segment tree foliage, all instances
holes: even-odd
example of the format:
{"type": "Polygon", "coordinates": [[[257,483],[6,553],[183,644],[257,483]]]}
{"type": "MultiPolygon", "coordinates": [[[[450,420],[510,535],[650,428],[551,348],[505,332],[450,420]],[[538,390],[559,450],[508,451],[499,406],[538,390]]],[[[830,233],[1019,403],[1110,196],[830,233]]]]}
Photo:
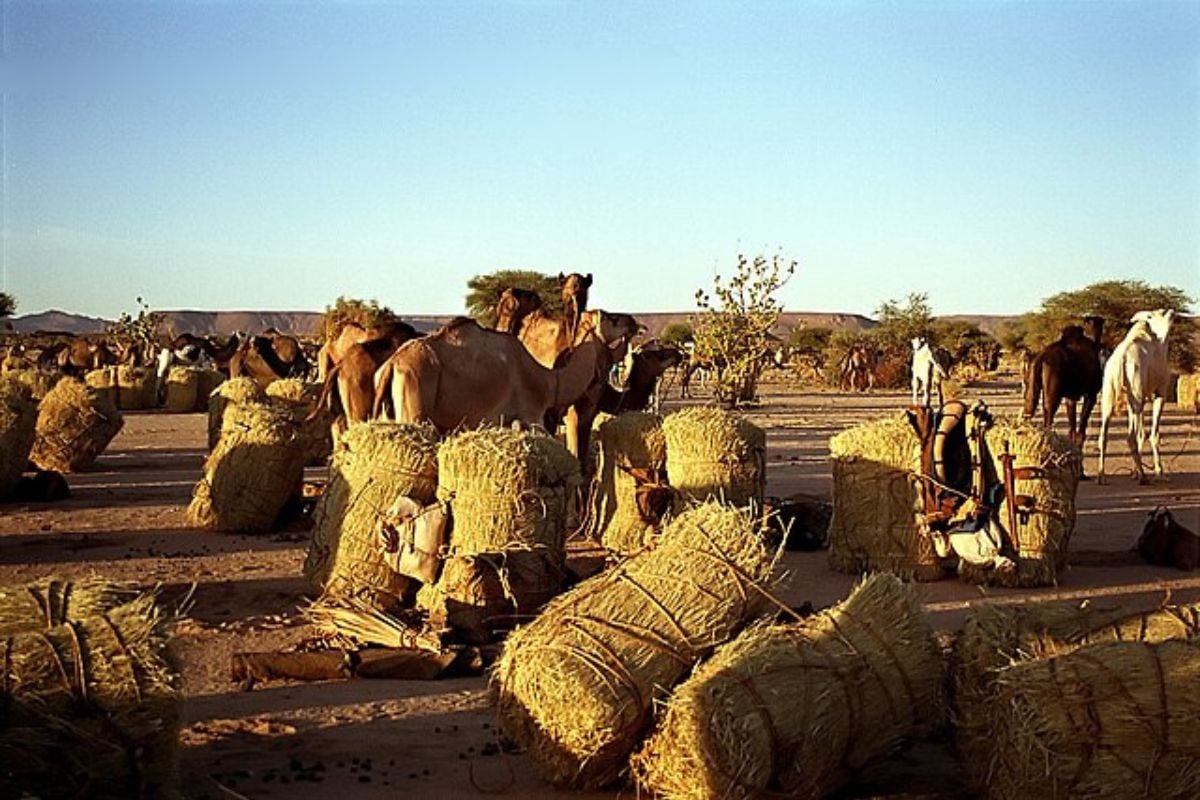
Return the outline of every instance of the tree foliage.
{"type": "Polygon", "coordinates": [[[335,339],[343,327],[349,323],[354,323],[364,328],[370,328],[384,325],[397,319],[397,315],[387,306],[382,306],[374,299],[367,301],[341,296],[331,305],[326,306],[322,322],[322,335],[325,340],[335,339]]]}
{"type": "Polygon", "coordinates": [[[135,299],[139,309],[136,316],[124,311],[118,319],[107,327],[107,333],[121,340],[131,341],[136,349],[140,351],[144,361],[152,359],[158,344],[158,335],[165,317],[164,312],[152,311],[147,303],[140,296],[135,299]]]}
{"type": "Polygon", "coordinates": [[[520,288],[537,292],[542,300],[542,308],[550,314],[560,314],[562,309],[561,289],[557,276],[526,270],[501,270],[476,276],[468,281],[468,292],[465,301],[468,314],[485,327],[493,327],[496,321],[495,307],[503,292],[509,288],[520,288]]]}
{"type": "Polygon", "coordinates": [[[801,324],[793,327],[789,333],[788,344],[793,353],[799,355],[820,356],[829,344],[833,333],[831,328],[823,326],[809,326],[801,324]]]}
{"type": "Polygon", "coordinates": [[[0,291],[0,319],[11,316],[16,313],[17,305],[17,300],[11,295],[0,291]]]}
{"type": "Polygon", "coordinates": [[[911,348],[911,339],[921,336],[931,339],[934,331],[932,311],[926,293],[910,293],[903,304],[895,300],[886,300],[876,310],[879,324],[874,331],[875,337],[885,345],[897,348],[911,348]]]}
{"type": "Polygon", "coordinates": [[[695,350],[699,357],[710,360],[722,367],[715,387],[718,398],[731,406],[754,399],[759,375],[772,350],[769,335],[783,309],[775,295],[794,273],[797,263],[778,254],[771,257],[759,255],[751,259],[739,253],[733,274],[726,283],[718,275],[714,277],[713,296],[701,289],[696,291],[696,302],[701,312],[696,315],[695,350]]]}
{"type": "Polygon", "coordinates": [[[688,343],[694,341],[694,334],[693,327],[686,323],[677,323],[668,324],[660,334],[658,338],[662,344],[682,349],[688,343]]]}

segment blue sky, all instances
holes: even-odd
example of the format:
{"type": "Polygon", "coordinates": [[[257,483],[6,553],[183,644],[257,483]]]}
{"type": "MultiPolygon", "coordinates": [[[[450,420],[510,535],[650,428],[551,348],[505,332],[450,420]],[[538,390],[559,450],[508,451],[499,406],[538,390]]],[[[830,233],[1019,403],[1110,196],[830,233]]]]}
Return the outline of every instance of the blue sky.
{"type": "Polygon", "coordinates": [[[52,307],[105,316],[134,309],[136,295],[158,308],[319,310],[339,295],[375,298],[405,313],[458,313],[469,276],[501,268],[593,272],[593,304],[627,311],[692,310],[694,291],[728,270],[738,252],[781,252],[801,265],[781,296],[789,309],[870,313],[884,300],[927,291],[936,313],[1020,313],[1055,292],[1111,278],[1139,278],[1200,293],[1200,4],[1190,2],[605,3],[601,2],[160,3],[4,2],[4,285],[26,314],[52,307]]]}

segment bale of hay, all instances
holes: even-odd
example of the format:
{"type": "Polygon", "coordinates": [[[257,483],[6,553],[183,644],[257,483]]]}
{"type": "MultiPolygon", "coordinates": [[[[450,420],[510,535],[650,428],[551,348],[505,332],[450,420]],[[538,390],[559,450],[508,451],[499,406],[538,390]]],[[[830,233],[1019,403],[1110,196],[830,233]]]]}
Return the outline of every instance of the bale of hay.
{"type": "Polygon", "coordinates": [[[516,549],[545,549],[561,560],[575,493],[581,482],[579,463],[559,441],[540,432],[490,426],[449,436],[438,449],[438,500],[450,503],[453,523],[450,545],[451,553],[464,555],[501,553],[516,549]]]}
{"type": "Polygon", "coordinates": [[[39,404],[35,441],[29,459],[41,469],[63,472],[78,471],[91,465],[123,427],[124,421],[119,411],[104,398],[77,379],[67,378],[58,383],[39,404]]]}
{"type": "Polygon", "coordinates": [[[264,391],[254,380],[248,377],[238,377],[221,383],[215,391],[210,394],[208,404],[208,446],[211,451],[215,447],[221,432],[224,411],[227,405],[251,402],[264,402],[266,398],[264,391]]]}
{"type": "Polygon", "coordinates": [[[1200,412],[1200,375],[1193,373],[1191,374],[1181,374],[1178,378],[1176,388],[1177,405],[1182,410],[1193,413],[1200,412]]]}
{"type": "Polygon", "coordinates": [[[450,556],[444,560],[437,583],[423,585],[416,596],[417,605],[427,611],[430,623],[456,630],[467,642],[480,643],[491,641],[494,632],[510,628],[522,618],[528,618],[561,591],[566,572],[561,563],[546,552],[514,550],[505,553],[450,556]]]}
{"type": "Polygon", "coordinates": [[[662,432],[662,418],[656,415],[642,412],[627,412],[599,424],[593,440],[596,444],[595,477],[589,504],[588,537],[600,541],[607,550],[623,555],[638,551],[656,534],[656,526],[644,520],[639,511],[636,496],[637,482],[625,469],[630,468],[658,470],[666,463],[666,442],[662,432]]]}
{"type": "Polygon", "coordinates": [[[662,721],[630,764],[639,784],[654,796],[676,800],[771,796],[824,797],[847,783],[865,766],[894,750],[901,742],[932,730],[942,720],[944,673],[941,651],[922,609],[915,589],[893,576],[878,573],[865,579],[842,604],[797,624],[756,624],[716,651],[669,698],[662,721]]]}
{"type": "Polygon", "coordinates": [[[304,576],[314,588],[334,597],[345,596],[360,598],[385,611],[397,606],[410,581],[389,566],[377,542],[377,530],[398,497],[405,496],[424,506],[434,501],[437,487],[437,433],[432,427],[375,421],[351,427],[343,437],[331,465],[330,480],[316,511],[313,536],[304,566],[304,576]]]}
{"type": "Polygon", "coordinates": [[[288,501],[299,494],[303,476],[303,464],[293,421],[285,412],[264,403],[243,403],[226,407],[219,441],[205,463],[203,476],[196,486],[188,512],[190,521],[199,527],[223,531],[269,531],[288,501]]]}
{"type": "Polygon", "coordinates": [[[168,372],[165,383],[163,407],[169,412],[176,413],[189,413],[196,410],[198,393],[200,388],[200,378],[201,370],[194,367],[182,366],[172,366],[168,372]]]}
{"type": "Polygon", "coordinates": [[[118,405],[121,410],[142,410],[153,409],[157,407],[157,379],[154,370],[147,368],[122,365],[117,368],[118,405]]]}
{"type": "Polygon", "coordinates": [[[226,381],[226,375],[217,369],[201,369],[199,373],[199,384],[197,388],[197,396],[196,411],[205,412],[209,410],[210,399],[214,391],[226,381]]]}
{"type": "Polygon", "coordinates": [[[853,574],[875,571],[887,571],[909,580],[930,581],[942,578],[944,569],[930,538],[921,533],[916,516],[924,510],[920,482],[920,442],[902,411],[889,416],[850,428],[832,437],[830,443],[833,480],[833,514],[829,531],[829,562],[832,569],[853,574]]]}
{"type": "Polygon", "coordinates": [[[84,377],[85,384],[96,391],[99,395],[103,397],[113,406],[119,408],[119,395],[117,375],[117,367],[110,366],[88,371],[84,377]]]}
{"type": "Polygon", "coordinates": [[[36,426],[38,415],[37,405],[31,398],[26,387],[6,375],[0,382],[0,499],[6,498],[16,490],[22,475],[28,466],[29,457],[36,435],[36,426]]]}
{"type": "MultiPolygon", "coordinates": [[[[1069,543],[1076,519],[1076,492],[1081,472],[1081,459],[1078,449],[1066,439],[1029,421],[997,416],[986,436],[992,471],[997,481],[1003,476],[1002,456],[1006,444],[1014,457],[1013,468],[1036,468],[1033,477],[1015,479],[1015,493],[1032,497],[1034,505],[1028,514],[1019,513],[1015,542],[1017,549],[1015,570],[994,570],[963,561],[959,565],[959,574],[970,582],[1009,586],[1031,587],[1056,585],[1059,572],[1066,566],[1069,543]]],[[[1009,522],[1007,498],[997,512],[999,522],[1007,529],[1009,522]]]]}
{"type": "Polygon", "coordinates": [[[29,394],[34,400],[39,401],[65,376],[60,372],[37,369],[21,369],[6,373],[6,377],[25,387],[29,394]]]}
{"type": "Polygon", "coordinates": [[[527,749],[542,774],[555,784],[586,788],[600,787],[616,780],[650,722],[655,703],[702,658],[762,613],[766,601],[759,588],[771,579],[773,555],[757,535],[758,525],[751,511],[712,502],[689,509],[668,523],[655,548],[631,557],[612,570],[589,579],[551,601],[533,621],[509,634],[493,675],[493,691],[503,732],[527,749]]]}
{"type": "Polygon", "coordinates": [[[1091,643],[1110,641],[1159,642],[1200,637],[1200,606],[1166,606],[1152,611],[1133,613],[1121,606],[1064,601],[1014,606],[983,605],[972,611],[955,643],[951,672],[954,697],[956,742],[970,781],[981,794],[992,778],[995,742],[992,722],[998,697],[997,676],[1009,665],[1023,659],[1046,659],[1069,653],[1091,643]]]}
{"type": "Polygon", "coordinates": [[[46,578],[29,584],[0,586],[0,637],[30,631],[46,630],[68,622],[80,621],[105,612],[135,599],[139,593],[134,587],[98,578],[87,578],[76,580],[46,578]]]}
{"type": "Polygon", "coordinates": [[[321,392],[321,384],[307,383],[299,379],[291,378],[274,381],[265,389],[267,397],[287,410],[296,422],[306,465],[320,466],[326,463],[333,451],[332,425],[334,420],[332,414],[325,408],[317,416],[312,416],[321,392]]]}
{"type": "Polygon", "coordinates": [[[744,505],[752,502],[761,507],[765,489],[765,432],[748,421],[722,409],[711,407],[691,407],[669,414],[663,420],[662,429],[666,444],[666,466],[670,485],[681,493],[681,497],[702,502],[711,498],[718,498],[735,505],[744,505]]]}
{"type": "Polygon", "coordinates": [[[1200,694],[1196,690],[1196,679],[1200,672],[1200,642],[1190,640],[1155,643],[1125,641],[1090,644],[1056,657],[1015,663],[997,674],[997,700],[993,708],[991,776],[985,796],[999,800],[1038,798],[1194,798],[1200,796],[1200,724],[1200,694]]]}
{"type": "Polygon", "coordinates": [[[0,724],[0,796],[55,798],[144,798],[177,796],[177,757],[182,705],[177,673],[167,656],[167,631],[161,615],[148,595],[100,614],[48,628],[9,634],[0,641],[5,651],[5,679],[0,687],[0,704],[6,709],[0,724]]]}

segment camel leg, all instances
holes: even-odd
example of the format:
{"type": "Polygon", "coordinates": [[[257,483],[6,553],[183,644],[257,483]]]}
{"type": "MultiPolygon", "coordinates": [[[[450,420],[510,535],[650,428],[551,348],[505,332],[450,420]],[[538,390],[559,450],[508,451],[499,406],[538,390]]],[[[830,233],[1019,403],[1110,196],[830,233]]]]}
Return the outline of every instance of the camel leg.
{"type": "Polygon", "coordinates": [[[1105,455],[1108,429],[1111,419],[1111,409],[1102,406],[1101,421],[1098,439],[1098,449],[1099,453],[1097,483],[1100,484],[1105,484],[1105,455]]]}
{"type": "Polygon", "coordinates": [[[1127,442],[1134,465],[1135,479],[1140,483],[1145,483],[1146,479],[1141,458],[1141,450],[1144,443],[1145,435],[1143,425],[1141,403],[1136,402],[1131,392],[1127,394],[1128,412],[1127,442]]]}
{"type": "Polygon", "coordinates": [[[1154,467],[1154,472],[1156,476],[1160,476],[1164,474],[1159,445],[1160,437],[1160,425],[1162,412],[1164,404],[1164,398],[1160,396],[1156,396],[1153,400],[1151,421],[1150,440],[1153,455],[1154,467]]]}
{"type": "Polygon", "coordinates": [[[1064,400],[1068,423],[1068,435],[1069,441],[1082,447],[1082,441],[1076,437],[1076,402],[1070,398],[1064,400]]]}

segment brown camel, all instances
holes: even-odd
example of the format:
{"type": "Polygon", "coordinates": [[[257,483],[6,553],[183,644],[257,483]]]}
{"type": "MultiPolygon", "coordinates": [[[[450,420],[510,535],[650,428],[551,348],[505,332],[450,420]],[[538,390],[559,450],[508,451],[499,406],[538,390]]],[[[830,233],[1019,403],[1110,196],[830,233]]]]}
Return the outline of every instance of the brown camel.
{"type": "Polygon", "coordinates": [[[701,356],[693,350],[682,364],[682,371],[680,379],[680,397],[685,399],[692,397],[690,387],[692,379],[696,372],[703,370],[706,377],[710,372],[714,373],[719,381],[725,366],[725,361],[722,357],[709,358],[701,356]]]}
{"type": "Polygon", "coordinates": [[[874,388],[875,378],[875,369],[878,365],[880,358],[880,354],[878,350],[868,345],[862,344],[854,344],[843,358],[840,365],[841,369],[839,385],[842,390],[868,391],[874,388]]]}
{"type": "Polygon", "coordinates": [[[168,347],[174,351],[181,350],[187,347],[196,347],[203,351],[212,361],[217,368],[227,372],[229,368],[229,363],[238,350],[242,342],[237,334],[231,335],[223,344],[215,337],[210,336],[202,337],[190,333],[186,333],[173,338],[168,347]]]}
{"type": "Polygon", "coordinates": [[[1048,429],[1053,428],[1053,420],[1060,403],[1065,400],[1068,418],[1070,440],[1082,447],[1088,421],[1101,388],[1103,377],[1100,355],[1103,321],[1101,317],[1089,316],[1084,319],[1084,326],[1072,325],[1064,328],[1058,341],[1052,343],[1034,358],[1028,367],[1023,412],[1025,417],[1033,417],[1042,393],[1043,424],[1048,429]],[[1076,403],[1081,399],[1082,403],[1078,427],[1076,423],[1076,403]]]}
{"type": "Polygon", "coordinates": [[[588,297],[588,292],[593,282],[593,278],[591,272],[585,276],[575,273],[565,275],[560,272],[558,278],[562,294],[562,315],[567,327],[568,336],[571,341],[575,340],[582,316],[587,309],[588,297]]]}
{"type": "Polygon", "coordinates": [[[537,292],[516,287],[512,287],[505,290],[497,303],[495,312],[497,320],[495,326],[495,330],[506,333],[518,334],[524,321],[527,316],[541,307],[542,302],[541,297],[537,292]]]}
{"type": "Polygon", "coordinates": [[[348,350],[355,345],[372,340],[387,339],[392,341],[395,347],[419,335],[415,328],[397,318],[368,327],[352,322],[347,322],[343,324],[334,338],[327,341],[322,345],[317,355],[318,379],[323,383],[334,366],[342,360],[348,350]]]}
{"type": "Polygon", "coordinates": [[[649,342],[631,353],[632,364],[624,390],[619,391],[606,384],[602,392],[599,403],[599,410],[614,415],[627,411],[641,411],[646,409],[654,395],[658,379],[670,369],[682,363],[683,355],[678,349],[649,342]]]}
{"type": "MultiPolygon", "coordinates": [[[[399,341],[400,328],[390,337],[371,339],[351,345],[345,351],[341,359],[329,369],[324,380],[321,395],[316,405],[317,409],[325,407],[344,424],[366,422],[371,418],[375,394],[375,376],[377,371],[404,342],[417,337],[416,330],[404,325],[411,335],[399,341]]],[[[320,412],[313,410],[314,417],[320,412]]]]}
{"type": "Polygon", "coordinates": [[[568,407],[598,382],[603,382],[613,361],[609,343],[623,338],[625,330],[605,330],[613,325],[581,325],[581,343],[565,356],[562,366],[550,370],[538,363],[515,337],[482,328],[472,320],[460,317],[435,333],[406,343],[380,368],[373,416],[382,417],[390,401],[392,417],[402,422],[430,422],[443,432],[487,423],[500,424],[515,422],[541,425],[549,409],[568,407]]]}
{"type": "Polygon", "coordinates": [[[116,354],[103,342],[91,342],[82,337],[75,337],[57,352],[56,359],[57,365],[64,374],[75,376],[80,376],[87,371],[110,365],[116,365],[119,360],[116,354]]]}
{"type": "Polygon", "coordinates": [[[297,362],[286,362],[281,359],[274,347],[271,339],[264,336],[254,336],[245,340],[229,362],[229,373],[231,378],[249,376],[264,387],[279,379],[293,377],[301,377],[306,374],[309,365],[302,352],[297,349],[297,362]]]}

